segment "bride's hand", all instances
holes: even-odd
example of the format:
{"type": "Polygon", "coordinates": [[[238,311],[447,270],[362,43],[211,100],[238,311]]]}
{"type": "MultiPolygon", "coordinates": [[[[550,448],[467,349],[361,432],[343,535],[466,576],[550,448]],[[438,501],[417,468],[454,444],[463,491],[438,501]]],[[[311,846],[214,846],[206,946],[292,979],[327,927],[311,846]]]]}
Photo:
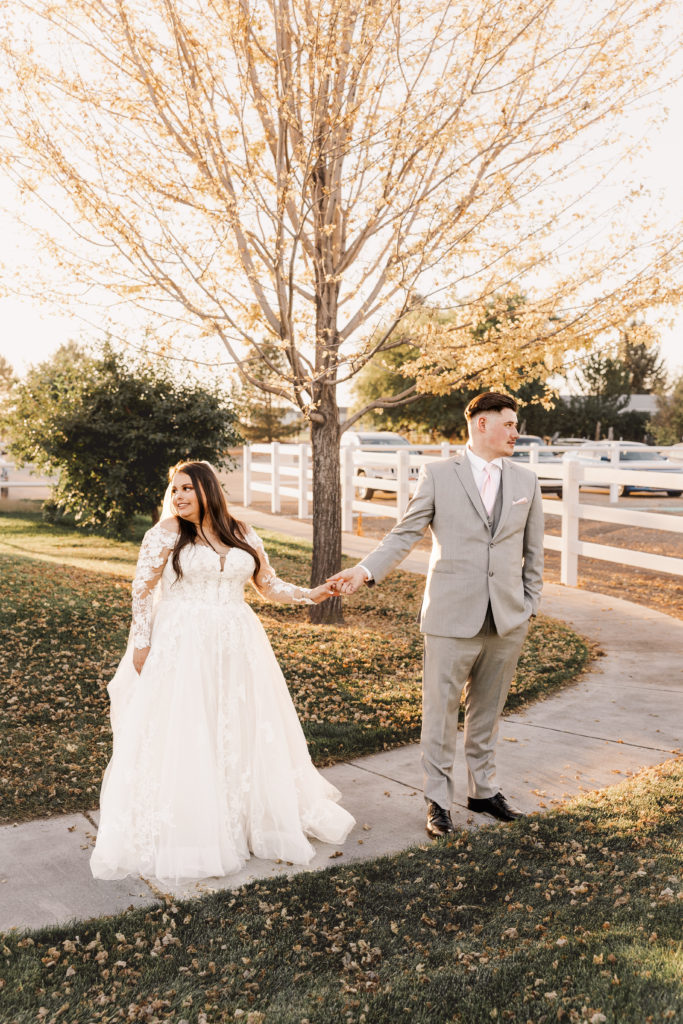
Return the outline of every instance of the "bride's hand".
{"type": "Polygon", "coordinates": [[[138,676],[140,673],[150,652],[150,648],[148,645],[146,648],[138,649],[134,649],[133,654],[133,664],[138,676]]]}
{"type": "Polygon", "coordinates": [[[321,603],[329,598],[333,596],[337,596],[338,592],[334,583],[325,582],[319,586],[310,590],[309,597],[315,603],[321,603]]]}

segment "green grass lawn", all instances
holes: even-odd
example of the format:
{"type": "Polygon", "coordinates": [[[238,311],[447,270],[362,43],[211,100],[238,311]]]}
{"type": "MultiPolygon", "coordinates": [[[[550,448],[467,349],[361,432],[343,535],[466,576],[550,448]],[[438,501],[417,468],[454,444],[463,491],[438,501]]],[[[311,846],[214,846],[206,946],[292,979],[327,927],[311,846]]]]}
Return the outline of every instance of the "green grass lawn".
{"type": "Polygon", "coordinates": [[[582,1024],[655,1024],[683,1021],[683,952],[681,947],[683,760],[657,767],[601,794],[590,794],[542,817],[460,833],[439,843],[362,864],[258,882],[244,888],[89,922],[0,937],[0,997],[3,1024],[50,1022],[186,1021],[190,1024],[443,1024],[490,1024],[494,1021],[582,1024]]]}
{"type": "MultiPolygon", "coordinates": [[[[37,514],[0,515],[0,625],[3,656],[0,668],[0,821],[8,822],[96,807],[101,778],[112,748],[106,687],[124,650],[130,623],[130,586],[140,538],[148,523],[138,521],[134,541],[120,542],[41,522],[37,514]]],[[[325,764],[416,739],[419,733],[422,641],[415,621],[424,580],[406,573],[394,573],[381,587],[363,590],[345,605],[345,626],[313,626],[300,607],[264,603],[249,587],[247,595],[263,622],[285,674],[316,764],[325,764]]],[[[540,616],[532,625],[507,704],[508,711],[543,696],[576,677],[592,655],[588,644],[561,623],[540,616]]],[[[307,585],[311,546],[264,533],[267,550],[279,575],[293,582],[307,585]]]]}

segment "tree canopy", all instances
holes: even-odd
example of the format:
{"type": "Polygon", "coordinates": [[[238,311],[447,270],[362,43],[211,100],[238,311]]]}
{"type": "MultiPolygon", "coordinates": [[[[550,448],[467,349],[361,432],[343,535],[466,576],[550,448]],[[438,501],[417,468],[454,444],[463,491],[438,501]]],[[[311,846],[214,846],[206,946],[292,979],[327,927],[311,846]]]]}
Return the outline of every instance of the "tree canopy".
{"type": "MultiPolygon", "coordinates": [[[[339,388],[379,351],[388,351],[395,328],[424,298],[439,310],[421,326],[403,398],[419,390],[445,393],[476,376],[482,386],[499,384],[501,371],[548,364],[644,309],[679,297],[680,238],[629,201],[640,194],[618,184],[598,199],[608,167],[623,167],[631,145],[624,132],[630,110],[665,84],[679,45],[668,23],[671,0],[428,0],[411,4],[390,0],[222,0],[217,4],[190,0],[21,0],[4,8],[0,46],[13,81],[0,100],[14,142],[5,147],[6,170],[24,191],[55,211],[55,224],[74,226],[74,242],[58,246],[68,282],[85,282],[89,296],[101,287],[157,316],[167,344],[176,332],[218,339],[246,381],[294,405],[310,423],[313,454],[314,527],[313,584],[340,567],[339,388]],[[478,339],[473,334],[494,295],[513,296],[522,288],[528,296],[523,318],[502,318],[478,339]],[[273,371],[264,338],[285,354],[284,368],[265,380],[252,373],[251,352],[273,371]]],[[[333,600],[313,609],[320,617],[335,614],[333,600]]]]}
{"type": "Polygon", "coordinates": [[[640,442],[650,437],[651,415],[647,412],[627,408],[632,395],[651,393],[665,377],[658,345],[632,339],[611,351],[595,351],[586,356],[576,373],[575,387],[580,391],[565,401],[557,400],[547,415],[547,433],[581,436],[591,439],[608,436],[610,428],[615,438],[640,442]]]}
{"type": "Polygon", "coordinates": [[[683,375],[679,375],[668,392],[659,395],[657,411],[652,421],[652,425],[657,443],[665,445],[677,444],[683,441],[683,375]]]}
{"type": "MultiPolygon", "coordinates": [[[[591,352],[580,357],[575,374],[575,385],[580,393],[563,400],[548,387],[550,373],[547,367],[538,364],[527,376],[517,367],[501,372],[502,387],[519,402],[519,424],[522,432],[551,437],[562,434],[594,437],[597,428],[603,436],[612,428],[617,437],[641,441],[648,432],[649,413],[626,409],[633,394],[664,393],[667,376],[655,330],[643,323],[631,322],[619,332],[620,342],[609,350],[591,352]]],[[[482,388],[475,379],[469,387],[461,386],[439,395],[426,393],[373,410],[364,418],[378,428],[401,430],[456,440],[466,435],[464,410],[468,402],[482,388]]],[[[421,314],[414,314],[397,329],[395,341],[401,344],[371,361],[356,378],[355,391],[358,405],[371,404],[378,397],[400,395],[413,378],[406,375],[405,366],[417,357],[419,349],[412,339],[421,314]]],[[[480,338],[499,320],[500,310],[492,302],[485,321],[475,327],[475,335],[480,338]]],[[[504,316],[523,315],[525,300],[522,295],[504,304],[504,316]]],[[[567,379],[568,375],[555,372],[554,377],[567,379]]]]}
{"type": "Polygon", "coordinates": [[[629,374],[629,394],[649,394],[665,390],[667,383],[667,371],[659,346],[658,333],[644,324],[635,321],[628,324],[621,332],[619,348],[619,356],[629,374]]]}
{"type": "Polygon", "coordinates": [[[0,406],[8,397],[15,383],[15,377],[13,368],[10,363],[6,360],[4,356],[0,355],[0,406]]]}
{"type": "MultiPolygon", "coordinates": [[[[465,428],[464,409],[474,392],[461,388],[454,389],[444,395],[421,394],[408,403],[399,400],[395,406],[383,404],[366,413],[363,423],[370,423],[374,428],[409,432],[428,437],[454,439],[461,437],[465,428]]],[[[380,354],[363,368],[354,383],[355,408],[401,394],[407,386],[413,386],[417,380],[413,377],[406,377],[402,371],[404,364],[419,355],[419,350],[407,341],[390,351],[380,354]]]]}
{"type": "MultiPolygon", "coordinates": [[[[409,399],[403,397],[406,387],[417,384],[417,378],[407,375],[405,367],[418,358],[420,351],[416,341],[426,320],[434,320],[434,309],[424,308],[405,318],[391,337],[392,346],[385,352],[378,353],[355,378],[354,391],[359,408],[365,406],[372,410],[364,415],[375,427],[411,431],[451,440],[460,439],[468,435],[464,411],[469,401],[483,389],[482,374],[476,372],[445,393],[434,394],[416,391],[409,399]]],[[[520,401],[520,416],[535,418],[543,414],[542,403],[548,404],[546,381],[550,373],[543,364],[528,368],[529,377],[517,366],[513,365],[499,373],[500,386],[520,401]]],[[[474,343],[481,341],[501,320],[521,316],[526,300],[524,295],[512,295],[502,300],[494,296],[487,306],[485,318],[472,329],[474,343]]],[[[441,319],[446,328],[454,314],[441,314],[441,319]]]]}
{"type": "Polygon", "coordinates": [[[80,526],[102,528],[119,535],[136,512],[156,516],[167,484],[167,469],[182,458],[208,459],[218,468],[230,465],[228,448],[240,441],[232,411],[221,392],[188,380],[178,381],[162,366],[128,362],[108,345],[94,356],[67,344],[50,359],[32,368],[13,390],[9,410],[2,419],[10,440],[10,450],[20,462],[31,462],[44,471],[59,475],[50,507],[59,514],[72,514],[80,526]]]}
{"type": "Polygon", "coordinates": [[[24,177],[7,149],[8,172],[35,190],[43,177],[57,183],[71,203],[59,213],[109,247],[61,255],[71,269],[167,316],[171,310],[222,341],[244,374],[250,375],[249,344],[268,362],[261,338],[272,338],[287,355],[287,369],[260,386],[291,401],[309,416],[322,415],[320,387],[354,374],[385,340],[372,333],[381,319],[390,328],[412,308],[417,291],[454,312],[445,331],[425,324],[416,374],[421,381],[446,388],[477,367],[495,381],[496,369],[549,347],[560,351],[624,320],[624,310],[644,308],[669,297],[663,269],[671,269],[671,233],[627,229],[622,210],[612,210],[619,234],[594,246],[581,233],[582,217],[594,229],[593,177],[577,165],[588,153],[602,175],[601,150],[615,158],[629,149],[618,142],[624,113],[664,81],[677,40],[666,37],[669,0],[609,0],[568,6],[560,0],[425,1],[418,5],[324,0],[313,7],[305,0],[231,0],[207,5],[191,0],[57,0],[20,0],[21,18],[8,13],[3,51],[19,89],[6,91],[3,105],[23,155],[24,177]],[[471,332],[494,293],[513,293],[533,278],[537,281],[513,340],[503,320],[474,347],[471,332]]]}
{"type": "MultiPolygon", "coordinates": [[[[283,404],[283,400],[277,398],[270,392],[248,380],[238,378],[233,384],[230,393],[230,398],[239,421],[241,433],[246,441],[267,443],[286,441],[300,433],[303,425],[301,420],[291,418],[291,406],[283,404]]],[[[285,372],[285,355],[273,342],[267,340],[261,344],[261,352],[267,357],[263,361],[257,352],[252,350],[251,357],[247,362],[250,369],[250,375],[260,382],[273,381],[277,382],[279,375],[285,372]]]]}

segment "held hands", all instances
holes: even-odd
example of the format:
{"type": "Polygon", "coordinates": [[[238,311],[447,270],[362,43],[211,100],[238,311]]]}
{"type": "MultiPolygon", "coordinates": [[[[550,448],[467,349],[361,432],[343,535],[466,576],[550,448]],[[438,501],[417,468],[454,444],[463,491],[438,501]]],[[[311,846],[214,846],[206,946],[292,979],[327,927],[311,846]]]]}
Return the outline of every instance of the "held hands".
{"type": "Polygon", "coordinates": [[[356,592],[367,580],[367,573],[358,565],[341,571],[328,579],[327,583],[336,586],[336,592],[341,595],[350,595],[356,592]]]}
{"type": "Polygon", "coordinates": [[[321,603],[333,596],[335,596],[339,593],[335,585],[328,580],[319,586],[310,590],[309,595],[310,599],[316,604],[321,603]]]}
{"type": "Polygon", "coordinates": [[[359,565],[342,571],[327,579],[321,586],[311,590],[309,596],[315,603],[319,603],[333,596],[349,595],[355,593],[367,579],[367,574],[359,565]]]}

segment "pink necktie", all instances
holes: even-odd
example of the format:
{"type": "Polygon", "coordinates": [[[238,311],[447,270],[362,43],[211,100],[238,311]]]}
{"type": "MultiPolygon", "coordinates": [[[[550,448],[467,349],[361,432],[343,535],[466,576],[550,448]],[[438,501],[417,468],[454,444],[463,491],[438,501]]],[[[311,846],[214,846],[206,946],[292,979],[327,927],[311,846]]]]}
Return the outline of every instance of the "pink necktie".
{"type": "Polygon", "coordinates": [[[495,487],[490,469],[487,464],[484,468],[484,478],[481,490],[481,497],[488,516],[490,517],[494,507],[496,494],[495,487]]]}

